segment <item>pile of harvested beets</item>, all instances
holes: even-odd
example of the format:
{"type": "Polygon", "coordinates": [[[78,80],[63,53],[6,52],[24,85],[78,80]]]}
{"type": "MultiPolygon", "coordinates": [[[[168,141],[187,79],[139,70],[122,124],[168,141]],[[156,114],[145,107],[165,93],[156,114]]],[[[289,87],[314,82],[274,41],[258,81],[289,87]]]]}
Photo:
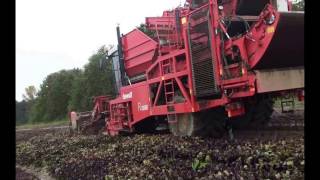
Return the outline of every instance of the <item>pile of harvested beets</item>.
{"type": "Polygon", "coordinates": [[[18,165],[25,167],[31,166],[46,169],[51,176],[58,179],[171,179],[241,179],[245,180],[250,179],[304,179],[304,138],[303,133],[293,134],[287,133],[284,135],[257,135],[252,138],[236,138],[235,141],[231,142],[224,138],[220,139],[192,137],[176,137],[167,134],[155,135],[140,135],[112,137],[104,136],[94,136],[70,135],[65,132],[55,132],[40,136],[36,136],[18,143],[16,149],[16,161],[18,165]]]}

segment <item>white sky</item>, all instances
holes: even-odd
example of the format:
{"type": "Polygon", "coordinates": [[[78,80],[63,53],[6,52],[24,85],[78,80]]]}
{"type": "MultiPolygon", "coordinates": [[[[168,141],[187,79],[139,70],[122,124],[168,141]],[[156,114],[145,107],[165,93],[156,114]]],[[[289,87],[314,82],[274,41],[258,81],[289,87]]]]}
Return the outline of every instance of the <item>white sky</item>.
{"type": "Polygon", "coordinates": [[[34,85],[38,90],[41,83],[48,74],[58,71],[62,69],[82,68],[89,58],[97,49],[103,45],[116,44],[116,23],[120,24],[121,33],[127,33],[144,21],[147,16],[161,16],[163,10],[172,9],[181,3],[183,6],[184,0],[112,0],[16,0],[16,100],[20,101],[24,92],[25,86],[34,85]]]}

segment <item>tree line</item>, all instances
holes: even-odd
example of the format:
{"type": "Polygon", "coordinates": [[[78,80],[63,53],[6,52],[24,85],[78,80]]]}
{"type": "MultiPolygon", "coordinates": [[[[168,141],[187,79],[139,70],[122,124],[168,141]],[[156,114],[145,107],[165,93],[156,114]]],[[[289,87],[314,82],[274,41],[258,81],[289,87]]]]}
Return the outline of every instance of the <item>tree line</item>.
{"type": "Polygon", "coordinates": [[[114,75],[111,60],[103,61],[105,58],[105,46],[103,46],[94,54],[89,58],[89,62],[85,65],[83,69],[77,69],[63,70],[48,75],[41,84],[38,91],[34,86],[30,86],[25,89],[25,93],[21,102],[16,102],[16,124],[21,124],[29,122],[33,123],[44,122],[66,119],[69,111],[90,111],[93,107],[93,97],[103,95],[115,95],[114,80],[114,75]]]}

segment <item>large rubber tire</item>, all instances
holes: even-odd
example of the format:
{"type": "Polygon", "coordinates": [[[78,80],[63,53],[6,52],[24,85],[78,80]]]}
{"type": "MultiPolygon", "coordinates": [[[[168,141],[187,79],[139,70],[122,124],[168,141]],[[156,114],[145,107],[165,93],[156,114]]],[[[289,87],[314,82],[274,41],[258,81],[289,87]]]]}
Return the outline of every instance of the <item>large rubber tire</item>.
{"type": "Polygon", "coordinates": [[[194,122],[195,124],[194,117],[195,119],[194,114],[190,113],[186,113],[182,114],[176,114],[168,115],[168,123],[170,131],[173,135],[178,136],[192,136],[194,131],[194,122]],[[176,123],[175,123],[171,121],[176,121],[176,123]]]}
{"type": "Polygon", "coordinates": [[[262,99],[264,100],[260,100],[256,108],[255,109],[253,117],[253,123],[257,123],[259,125],[265,126],[270,120],[272,118],[270,118],[273,112],[273,103],[272,99],[262,99]]]}
{"type": "Polygon", "coordinates": [[[218,108],[212,109],[196,113],[197,117],[197,122],[195,132],[194,134],[199,136],[206,137],[214,137],[219,138],[223,136],[226,132],[227,118],[224,108],[220,107],[218,108]]]}
{"type": "MultiPolygon", "coordinates": [[[[201,112],[195,113],[193,113],[177,114],[177,123],[169,123],[169,128],[172,134],[176,136],[191,136],[214,137],[221,137],[225,134],[226,130],[226,116],[223,108],[215,108],[217,109],[212,109],[201,112]]],[[[167,117],[169,118],[173,118],[174,114],[167,117]]],[[[175,119],[170,119],[173,120],[175,119]]]]}
{"type": "Polygon", "coordinates": [[[233,128],[238,129],[245,129],[249,127],[253,127],[258,129],[266,126],[270,120],[270,118],[273,112],[273,102],[271,98],[258,98],[256,102],[249,104],[251,103],[246,103],[245,105],[246,113],[242,116],[231,118],[230,121],[232,125],[233,128]]]}
{"type": "Polygon", "coordinates": [[[151,117],[146,119],[142,121],[141,121],[134,125],[134,129],[135,133],[139,134],[148,133],[155,133],[156,131],[157,123],[155,119],[153,118],[155,117],[151,117]]]}

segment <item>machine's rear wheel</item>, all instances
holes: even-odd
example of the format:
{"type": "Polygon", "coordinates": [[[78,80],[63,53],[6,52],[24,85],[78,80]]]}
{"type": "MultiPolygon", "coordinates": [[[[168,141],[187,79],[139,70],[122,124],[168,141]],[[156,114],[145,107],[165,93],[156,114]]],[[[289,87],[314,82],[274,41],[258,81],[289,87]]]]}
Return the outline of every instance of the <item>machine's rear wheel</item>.
{"type": "Polygon", "coordinates": [[[273,112],[273,102],[271,98],[260,98],[254,103],[250,103],[252,104],[247,103],[245,109],[246,107],[246,113],[242,116],[236,117],[231,119],[232,126],[236,129],[241,129],[249,127],[253,127],[258,128],[264,127],[268,123],[273,112]]]}
{"type": "Polygon", "coordinates": [[[268,123],[273,112],[273,103],[272,99],[264,99],[260,101],[255,109],[253,116],[253,122],[263,126],[267,124],[268,123]]]}
{"type": "Polygon", "coordinates": [[[201,112],[195,113],[176,114],[176,119],[176,123],[170,122],[175,120],[174,117],[175,115],[170,115],[168,116],[169,120],[169,126],[171,133],[177,136],[190,136],[194,135],[196,136],[215,137],[219,137],[223,136],[226,131],[226,118],[224,110],[221,108],[215,108],[217,109],[212,109],[201,112]]]}

